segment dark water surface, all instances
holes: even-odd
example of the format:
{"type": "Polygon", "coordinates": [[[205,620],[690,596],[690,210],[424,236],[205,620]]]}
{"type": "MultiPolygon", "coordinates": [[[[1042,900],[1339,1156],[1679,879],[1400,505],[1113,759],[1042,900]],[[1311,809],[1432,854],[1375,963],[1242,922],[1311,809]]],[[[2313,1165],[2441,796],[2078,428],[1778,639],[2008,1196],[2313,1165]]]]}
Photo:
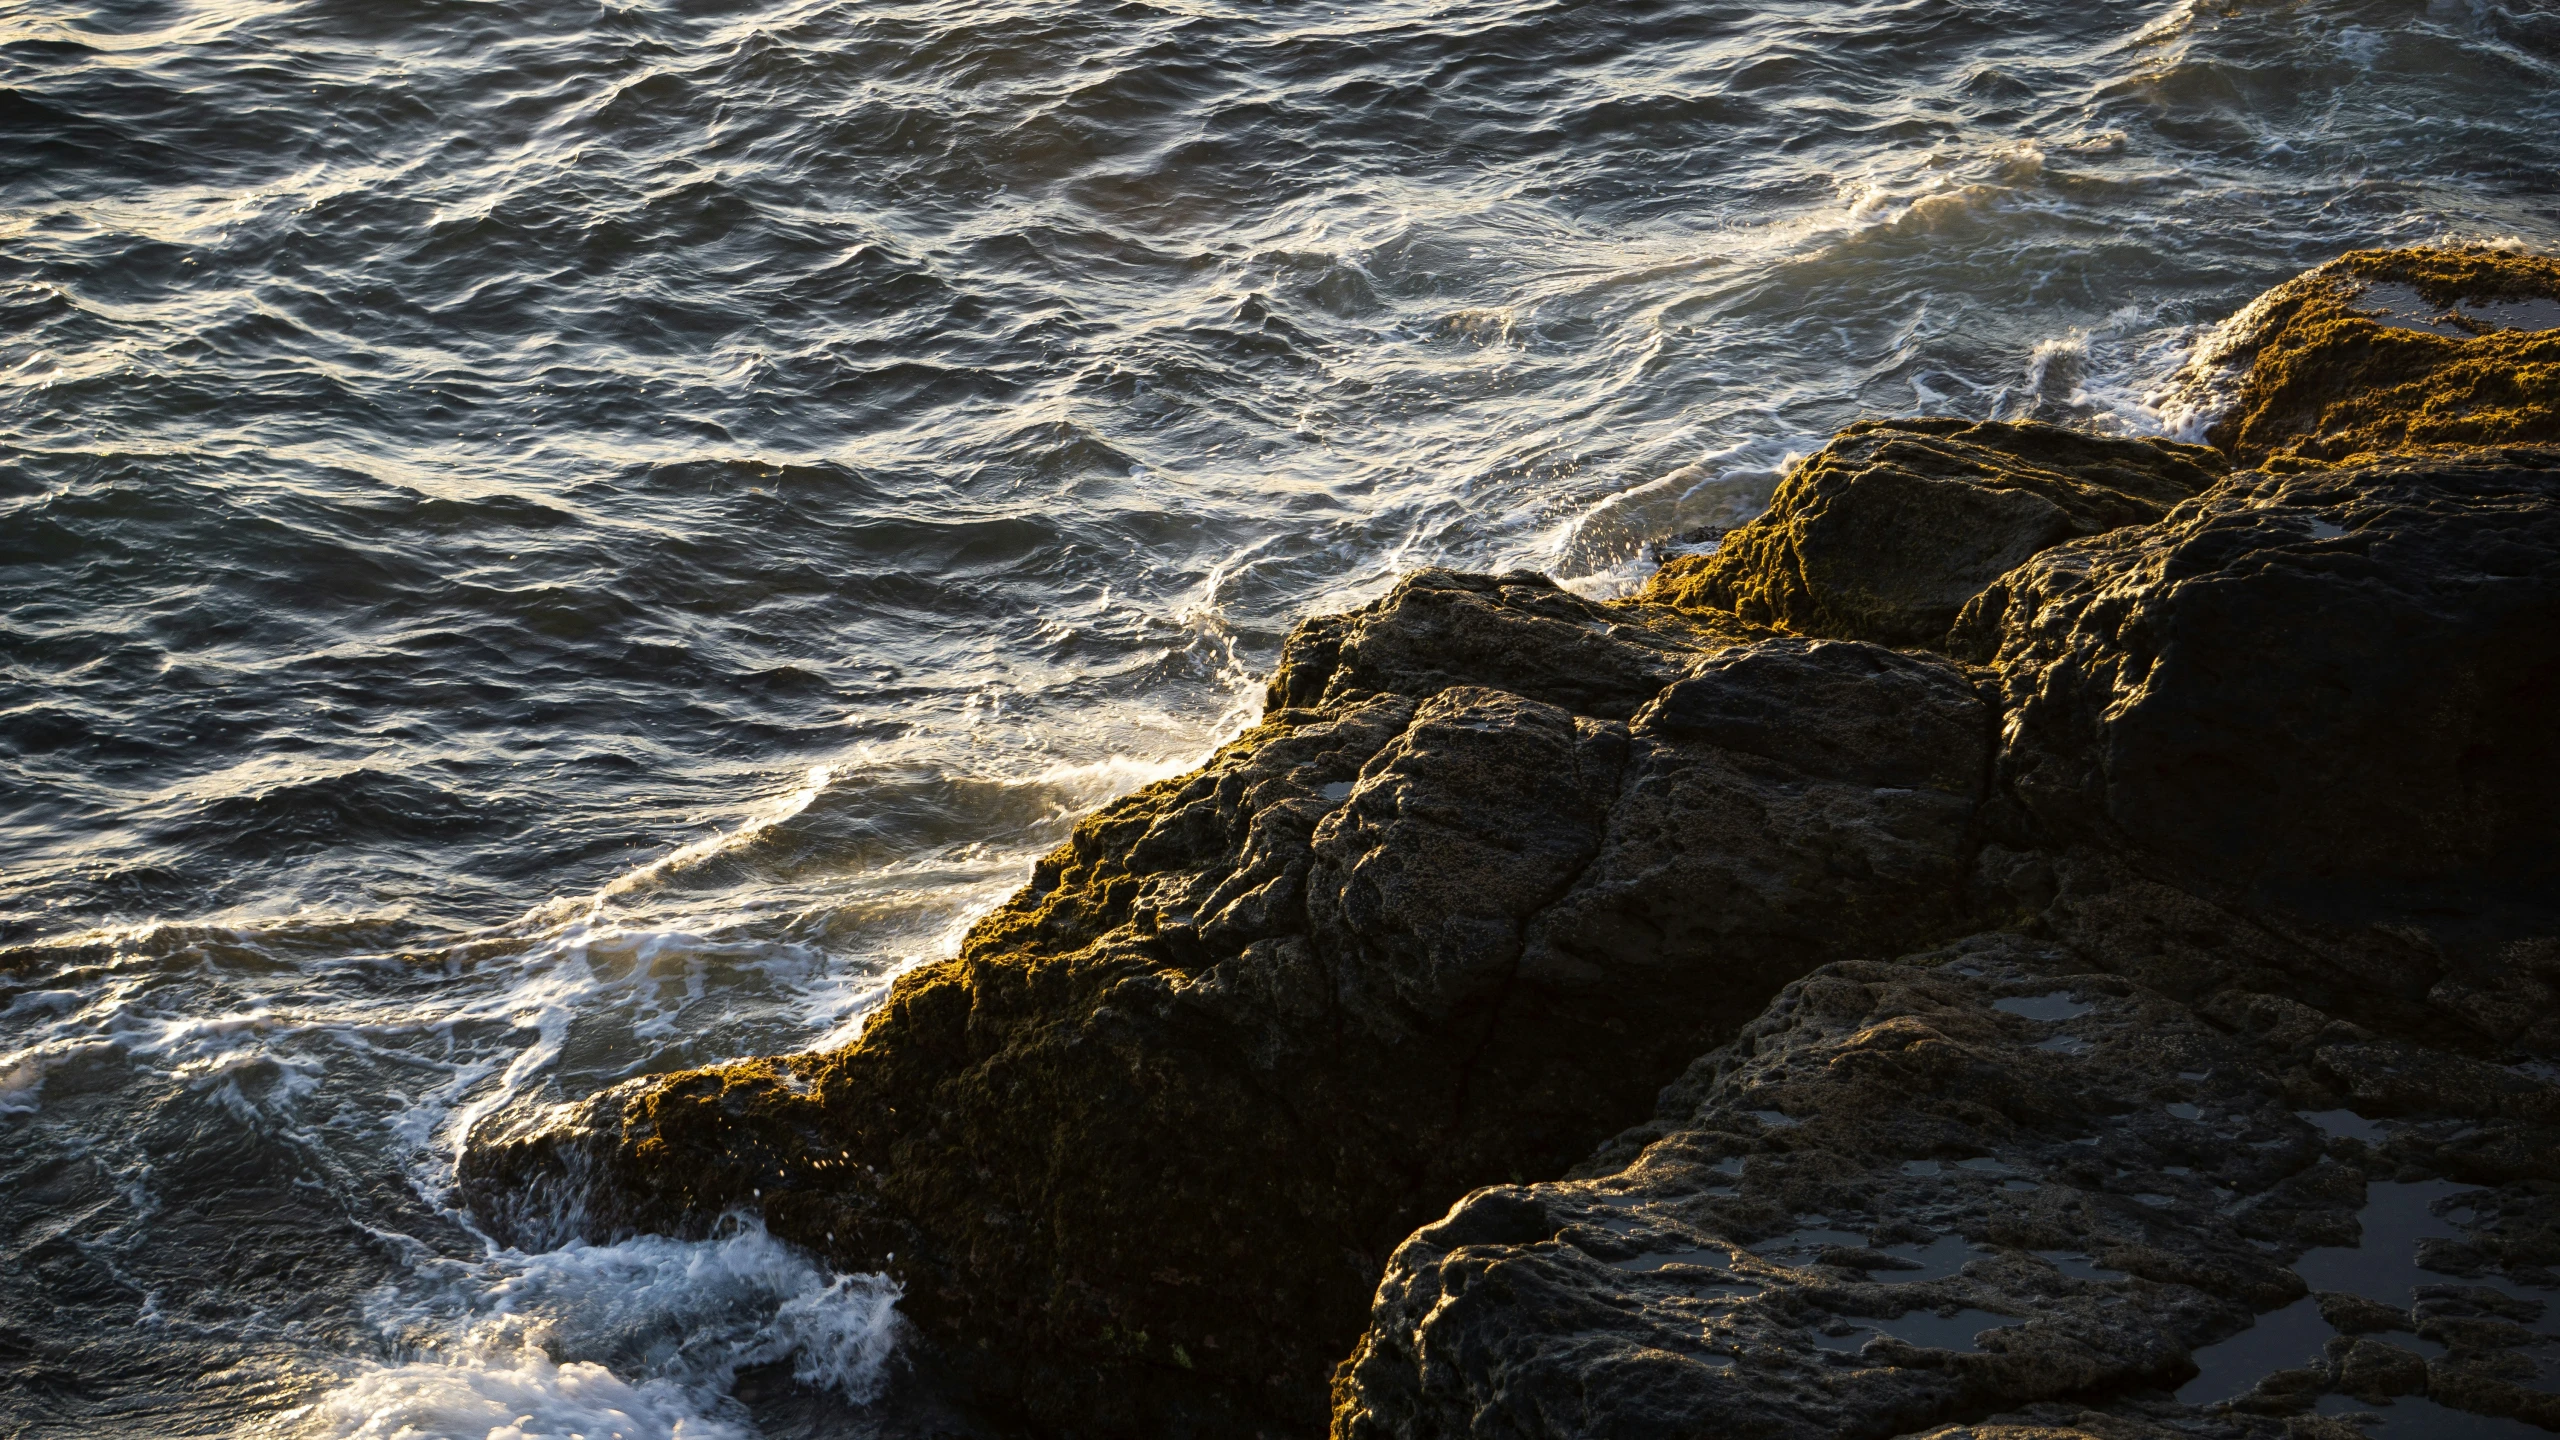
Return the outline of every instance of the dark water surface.
{"type": "Polygon", "coordinates": [[[2523,0],[1981,3],[561,3],[513,0],[0,1],[0,1434],[754,1435],[735,1372],[784,1366],[856,1407],[895,1339],[879,1284],[826,1274],[757,1232],[523,1254],[490,1248],[444,1201],[460,1127],[497,1100],[847,1034],[898,967],[935,956],[1089,805],[1194,760],[1242,720],[1286,625],[1423,563],[1543,567],[1592,594],[1624,588],[1651,538],[1753,513],[1785,458],[1859,415],[1946,411],[2191,432],[2156,388],[2206,326],[2267,285],[2353,245],[2464,239],[2560,244],[2560,16],[2523,0]]]}

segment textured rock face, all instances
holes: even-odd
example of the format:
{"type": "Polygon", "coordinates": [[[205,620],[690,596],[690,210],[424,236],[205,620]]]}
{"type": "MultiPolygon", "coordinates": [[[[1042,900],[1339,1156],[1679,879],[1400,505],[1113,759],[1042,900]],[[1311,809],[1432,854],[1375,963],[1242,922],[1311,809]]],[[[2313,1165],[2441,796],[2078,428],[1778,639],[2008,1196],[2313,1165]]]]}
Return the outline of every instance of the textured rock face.
{"type": "Polygon", "coordinates": [[[2098,438],[2048,425],[1897,419],[1851,425],[1788,475],[1763,516],[1729,534],[1715,553],[1671,560],[1648,586],[1647,597],[1682,607],[1724,612],[1798,633],[1907,645],[1937,644],[1964,605],[2001,574],[2060,541],[2151,521],[2219,479],[2228,465],[2214,450],[2162,441],[2098,438]]]}
{"type": "Polygon", "coordinates": [[[2420,446],[2473,446],[2560,442],[2560,264],[2548,258],[2494,251],[2401,250],[2353,252],[2270,293],[2233,320],[2208,367],[2241,372],[2235,401],[2208,434],[2213,443],[2248,465],[2328,463],[2420,446]]]}
{"type": "Polygon", "coordinates": [[[2129,844],[2167,861],[2199,893],[2354,921],[2430,908],[2550,904],[2560,883],[2560,549],[2560,454],[2517,451],[2287,475],[2247,474],[2152,525],[2054,547],[2001,579],[1966,610],[1954,648],[2000,672],[2006,718],[2004,785],[2052,838],[2129,844]]]}
{"type": "Polygon", "coordinates": [[[565,1213],[588,1235],[700,1227],[730,1205],[759,1205],[773,1231],[851,1267],[886,1267],[908,1283],[910,1316],[1037,1427],[1056,1433],[1307,1433],[1323,1426],[1325,1374],[1355,1340],[1384,1257],[1405,1234],[1476,1184],[1557,1172],[1634,1114],[1695,1055],[1749,1019],[1781,984],[1828,960],[1891,950],[1962,926],[1975,810],[1989,770],[1991,713],[1956,666],[1857,643],[1743,640],[1670,614],[1591,606],[1540,581],[1424,573],[1366,611],[1310,624],[1291,644],[1266,721],[1198,773],[1139,792],[1097,814],[946,962],[905,977],[858,1043],[845,1051],[651,1078],[560,1110],[495,1118],[474,1134],[463,1186],[483,1215],[525,1233],[565,1213]]]}
{"type": "Polygon", "coordinates": [[[2197,1433],[2281,1435],[2325,1394],[2376,1401],[2421,1391],[2551,1424],[2560,1406],[2517,1381],[2527,1352],[2550,1343],[2540,1304],[2459,1277],[2533,1279],[2560,1254],[2548,1184],[2560,1107],[2520,1125],[2512,1163],[2447,1164],[2444,1141],[2497,1114],[2520,1076],[2488,1064],[2453,1079],[2365,1032],[2280,997],[2227,988],[2193,1008],[2018,935],[1986,935],[1896,962],[1836,964],[1789,987],[1761,1020],[1666,1091],[1661,1116],[1565,1181],[1481,1190],[1406,1242],[1390,1262],[1370,1332],[1338,1378],[1335,1436],[1883,1437],[1969,1420],[1946,1435],[2197,1433]],[[2307,1296],[2296,1266],[2388,1295],[2319,1294],[2298,1343],[2252,1373],[2232,1371],[2210,1347],[2307,1296]],[[2407,1123],[2376,1144],[2312,1124],[2349,1104],[2373,1064],[2417,1083],[2407,1123]],[[2423,1219],[2441,1274],[2412,1287],[2406,1237],[2388,1254],[2391,1200],[2423,1219]],[[2326,1260],[2373,1239],[2378,1284],[2326,1260]],[[2395,1173],[2450,1169],[2477,1185],[2394,1186],[2395,1173]],[[2215,1420],[2198,1406],[2238,1401],[2215,1420]]]}
{"type": "MultiPolygon", "coordinates": [[[[2236,474],[2146,520],[2048,545],[1975,589],[1941,643],[1996,675],[2002,726],[1977,875],[1981,913],[2011,926],[1932,954],[1831,967],[1790,988],[1755,1026],[1666,1092],[1661,1115],[1558,1182],[1482,1190],[1406,1242],[1388,1266],[1367,1335],[1336,1379],[1336,1440],[1473,1436],[2001,1436],[2359,1436],[2336,1416],[2360,1406],[2442,1407],[2560,1427],[2534,1358],[2553,1352],[2560,1101],[2560,573],[2560,450],[2528,445],[2453,447],[2447,409],[2421,448],[2330,467],[2309,462],[2355,411],[2359,370],[2330,408],[2259,416],[2256,437],[2310,436],[2270,471],[2236,474]]],[[[1783,525],[1718,555],[1750,583],[1794,573],[1783,525]]],[[[1748,589],[1715,590],[1697,561],[1656,597],[1749,608],[1748,589]]],[[[1764,616],[1814,633],[1857,634],[1867,619],[1814,605],[1764,616]]],[[[2278,346],[2262,390],[2311,383],[2278,346]]]]}

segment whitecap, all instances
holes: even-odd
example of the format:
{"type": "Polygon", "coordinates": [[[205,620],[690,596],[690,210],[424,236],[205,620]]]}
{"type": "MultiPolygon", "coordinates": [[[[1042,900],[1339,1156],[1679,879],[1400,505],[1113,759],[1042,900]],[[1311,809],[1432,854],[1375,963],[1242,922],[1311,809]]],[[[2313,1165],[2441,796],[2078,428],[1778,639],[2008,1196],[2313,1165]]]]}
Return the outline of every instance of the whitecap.
{"type": "Polygon", "coordinates": [[[743,1440],[755,1431],[729,1392],[740,1369],[788,1363],[795,1379],[861,1404],[877,1396],[896,1349],[900,1287],[885,1275],[837,1273],[770,1235],[754,1220],[736,1219],[716,1238],[692,1242],[648,1235],[609,1245],[575,1243],[544,1253],[499,1252],[481,1263],[426,1260],[411,1285],[382,1287],[365,1307],[395,1358],[362,1369],[296,1417],[301,1434],[333,1440],[460,1435],[502,1437],[624,1436],[626,1440],[743,1440]]]}

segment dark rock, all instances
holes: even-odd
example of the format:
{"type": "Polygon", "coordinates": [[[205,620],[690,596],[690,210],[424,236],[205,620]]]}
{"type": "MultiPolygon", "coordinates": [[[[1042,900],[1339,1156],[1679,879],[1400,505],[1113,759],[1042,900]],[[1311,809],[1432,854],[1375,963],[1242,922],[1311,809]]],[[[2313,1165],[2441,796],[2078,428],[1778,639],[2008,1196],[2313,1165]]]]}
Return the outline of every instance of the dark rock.
{"type": "Polygon", "coordinates": [[[2552,935],[2560,876],[2560,624],[2560,455],[2520,452],[2299,474],[2240,476],[2153,524],[2056,546],[2003,577],[1968,606],[1953,635],[1955,651],[1998,670],[2006,714],[2001,778],[2047,848],[2069,842],[2137,852],[2197,896],[2348,925],[2415,925],[2413,944],[2506,957],[2443,975],[2447,1000],[2513,1035],[2549,1020],[2554,993],[2541,962],[2505,950],[2552,935]]]}
{"type": "MultiPolygon", "coordinates": [[[[2560,1179],[2560,1090],[2548,1065],[2560,1033],[2560,623],[2560,452],[2512,447],[2233,477],[2147,521],[2047,547],[1986,584],[1950,629],[1949,651],[1996,671],[2005,712],[1973,903],[2019,928],[1892,964],[1837,964],[1787,988],[1756,1024],[1665,1092],[1660,1117],[1609,1144],[1570,1179],[1527,1188],[1551,1235],[1460,1241],[1424,1230],[1391,1260],[1367,1336],[1336,1379],[1336,1440],[1473,1434],[1685,1436],[1701,1414],[1739,1435],[1887,1435],[2002,1413],[2056,1426],[2203,1422],[2169,1395],[2193,1373],[2190,1357],[2302,1293],[2283,1261],[2310,1248],[2359,1245],[2367,1179],[2447,1176],[2505,1188],[2414,1258],[2440,1275],[2527,1274],[2559,1251],[2536,1188],[2560,1179]],[[1917,1228],[1972,1259],[1950,1275],[1898,1241],[1917,1228]],[[2296,1113],[2351,1110],[2358,1132],[2323,1133],[2296,1113]]],[[[2413,1312],[2335,1295],[2318,1307],[2343,1332],[2328,1363],[2241,1377],[2213,1423],[2313,1435],[2334,1422],[2307,1412],[2325,1390],[2379,1400],[2420,1393],[2485,1415],[2541,1415],[2518,1382],[2536,1331],[2433,1286],[2413,1312]],[[2411,1328],[2452,1350],[2434,1362],[2377,1335],[2411,1328]]],[[[1653,702],[1704,734],[1744,725],[1748,711],[1708,693],[1653,702]]],[[[1782,543],[1774,524],[1761,551],[1731,549],[1730,577],[1782,543]]]]}
{"type": "Polygon", "coordinates": [[[2522,1353],[2511,1350],[2430,1358],[2426,1363],[2426,1394],[2437,1403],[2481,1415],[2511,1417],[2551,1430],[2560,1430],[2560,1395],[2552,1392],[2540,1367],[2522,1353]]]}
{"type": "Polygon", "coordinates": [[[1764,515],[1726,535],[1715,552],[1671,560],[1649,584],[1645,598],[1689,609],[1724,613],[1797,633],[1905,645],[1936,645],[1964,605],[1999,576],[2055,543],[2156,519],[2226,474],[2228,463],[2213,450],[2159,440],[2100,438],[2044,424],[1922,419],[1854,423],[1788,474],[1764,515]]]}
{"type": "MultiPolygon", "coordinates": [[[[1501,1204],[1540,1222],[1503,1231],[1469,1224],[1477,1195],[1397,1249],[1381,1285],[1370,1330],[1336,1379],[1335,1440],[1474,1434],[1685,1437],[1708,1415],[1717,1434],[1822,1437],[1996,1432],[1999,1414],[2090,1434],[2245,1432],[2280,1419],[2287,1434],[2325,1391],[2377,1402],[2420,1392],[2483,1414],[2537,1417],[2526,1354],[2549,1339],[2480,1307],[2516,1300],[2484,1287],[2427,1287],[2416,1330],[2453,1350],[2433,1363],[2387,1338],[2335,1338],[2328,1363],[2220,1376],[2224,1393],[2170,1397],[2196,1375],[2194,1356],[2304,1293],[2287,1264],[2311,1247],[2357,1244],[2364,1146],[2325,1135],[2292,1108],[2310,1062],[2119,976],[2087,972],[2068,951],[2013,935],[1984,935],[1902,961],[1833,964],[1786,988],[1753,1025],[1666,1090],[1659,1119],[1613,1143],[1568,1179],[1501,1191],[1501,1204]],[[1911,1269],[1876,1266],[1878,1249],[1911,1269]]],[[[2348,1296],[2321,1296],[2320,1314],[2361,1335],[2411,1327],[2410,1313],[2348,1296]]],[[[2497,1212],[2533,1201],[2512,1189],[2464,1198],[2463,1245],[2493,1251],[2497,1212]]]]}
{"type": "Polygon", "coordinates": [[[2426,1357],[2396,1345],[2370,1338],[2342,1338],[2331,1343],[2337,1350],[2336,1390],[2367,1402],[2386,1402],[2395,1396],[2424,1393],[2428,1377],[2426,1357]]]}
{"type": "MultiPolygon", "coordinates": [[[[1692,1435],[1702,1414],[1722,1433],[1773,1437],[1879,1435],[2086,1394],[2176,1385],[2192,1373],[2188,1354],[2303,1292],[2281,1260],[2323,1234],[2294,1203],[2247,1203],[2332,1164],[2256,1053],[2160,995],[2079,968],[2064,952],[1994,935],[1901,962],[1834,964],[1788,987],[1756,1023],[1665,1093],[1663,1117],[1631,1158],[1530,1189],[1553,1234],[1480,1240],[1466,1222],[1476,1196],[1395,1252],[1361,1348],[1336,1380],[1336,1440],[1459,1434],[1692,1435]],[[1889,1229],[1933,1235],[1932,1243],[1891,1246],[1915,1271],[1874,1270],[1821,1243],[1828,1233],[1879,1237],[1889,1229]]],[[[2357,1203],[2351,1186],[2324,1207],[2344,1221],[2357,1203]]]]}
{"type": "Polygon", "coordinates": [[[1387,597],[1361,612],[1307,619],[1288,638],[1267,691],[1267,708],[1333,708],[1376,693],[1422,697],[1459,683],[1497,688],[1593,717],[1623,720],[1680,674],[1701,651],[1772,634],[1769,630],[1717,613],[1604,605],[1574,596],[1533,571],[1494,576],[1425,569],[1403,579],[1387,597]]]}
{"type": "Polygon", "coordinates": [[[738,1208],[840,1267],[894,1273],[922,1344],[918,1412],[1062,1435],[1312,1435],[1331,1406],[1337,1440],[1507,1435],[2349,1440],[2323,1395],[2404,1396],[2553,1423],[2527,1383],[2541,1307],[2506,1292],[2560,1263],[2560,682],[2560,449],[2504,443],[2542,435],[2541,269],[2503,258],[2433,253],[2354,261],[2272,298],[2231,332],[2245,406],[2220,442],[2277,470],[2236,474],[2198,448],[1949,420],[1854,426],[1791,477],[1771,513],[1622,604],[1588,602],[1536,576],[1421,572],[1359,612],[1307,620],[1286,642],[1262,722],[1201,767],[1096,812],[944,961],[903,977],[853,1046],[637,1080],[579,1102],[485,1116],[460,1165],[461,1195],[501,1237],[701,1230],[738,1208]],[[2446,1178],[2482,1187],[2413,1257],[2437,1276],[2406,1311],[2340,1294],[2308,1302],[2294,1257],[2362,1241],[2370,1182],[2446,1178]],[[2197,1358],[2282,1309],[2337,1340],[2182,1403],[2197,1358]],[[2396,284],[2443,311],[2375,319],[2396,284]],[[2440,447],[2333,466],[2365,445],[2440,447]]]}
{"type": "Polygon", "coordinates": [[[2323,1292],[2316,1297],[2323,1320],[2343,1335],[2358,1335],[2410,1329],[2413,1323],[2409,1312],[2358,1296],[2334,1292],[2323,1292]]]}
{"type": "MultiPolygon", "coordinates": [[[[1358,614],[1313,623],[1294,638],[1266,720],[1197,773],[1144,790],[1098,812],[946,961],[905,977],[853,1047],[641,1080],[568,1107],[493,1117],[476,1129],[462,1168],[463,1193],[503,1233],[693,1231],[734,1205],[760,1208],[773,1232],[849,1268],[887,1268],[909,1287],[904,1309],[950,1364],[1051,1433],[1305,1433],[1322,1426],[1325,1376],[1357,1336],[1387,1252],[1471,1186],[1561,1170],[1633,1115],[1694,1056],[1749,1019],[1781,984],[1828,960],[1892,950],[1962,923],[1977,804],[1990,767],[1991,715],[1956,666],[1848,642],[1753,641],[1658,610],[1596,608],[1541,583],[1427,573],[1358,614]]],[[[1507,1237],[1538,1228],[1535,1207],[1493,1196],[1453,1224],[1507,1237]]]]}

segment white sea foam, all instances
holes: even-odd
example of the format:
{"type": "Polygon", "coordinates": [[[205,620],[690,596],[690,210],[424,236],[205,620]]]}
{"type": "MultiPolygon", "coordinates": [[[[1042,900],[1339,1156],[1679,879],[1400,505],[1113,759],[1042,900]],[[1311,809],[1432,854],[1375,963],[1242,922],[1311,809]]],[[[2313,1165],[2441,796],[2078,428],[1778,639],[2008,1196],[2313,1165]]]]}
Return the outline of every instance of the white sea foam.
{"type": "Polygon", "coordinates": [[[1789,468],[1820,443],[1818,436],[1757,438],[1711,451],[1654,479],[1605,497],[1540,536],[1539,554],[1521,561],[1551,570],[1565,587],[1594,600],[1612,598],[1632,592],[1654,570],[1654,541],[1704,528],[1731,528],[1758,515],[1789,468]]]}
{"type": "Polygon", "coordinates": [[[755,1433],[728,1391],[741,1368],[788,1363],[795,1378],[862,1403],[876,1395],[898,1342],[897,1287],[884,1276],[834,1274],[745,1220],[715,1240],[684,1242],[650,1235],[603,1247],[577,1244],[533,1256],[504,1251],[483,1263],[426,1262],[417,1285],[377,1291],[367,1311],[390,1345],[417,1358],[365,1368],[297,1417],[299,1433],[313,1437],[492,1437],[624,1437],[629,1440],[723,1440],[755,1433]]]}
{"type": "Polygon", "coordinates": [[[599,1365],[579,1361],[560,1366],[534,1352],[507,1360],[475,1365],[419,1361],[366,1374],[327,1398],[314,1409],[302,1434],[359,1440],[573,1440],[747,1440],[749,1427],[703,1415],[680,1388],[656,1381],[633,1386],[599,1365]]]}

